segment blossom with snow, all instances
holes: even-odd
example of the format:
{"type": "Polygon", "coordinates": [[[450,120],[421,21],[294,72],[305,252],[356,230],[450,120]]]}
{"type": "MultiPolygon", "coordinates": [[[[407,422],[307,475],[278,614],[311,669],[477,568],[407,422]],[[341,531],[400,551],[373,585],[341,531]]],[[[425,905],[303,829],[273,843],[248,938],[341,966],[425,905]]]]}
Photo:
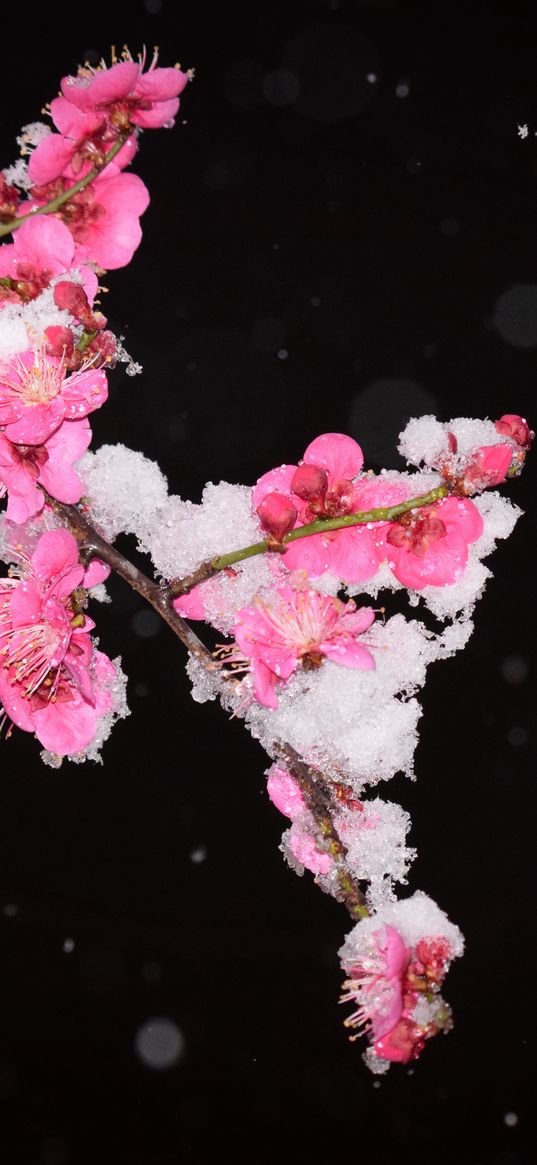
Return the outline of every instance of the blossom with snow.
{"type": "Polygon", "coordinates": [[[64,359],[47,355],[40,347],[18,354],[7,362],[0,362],[0,425],[7,439],[14,444],[36,446],[43,444],[59,427],[64,420],[78,420],[97,409],[106,401],[108,392],[106,374],[102,368],[93,368],[91,358],[85,366],[70,375],[66,374],[64,359]]]}
{"type": "Polygon", "coordinates": [[[20,729],[33,733],[46,749],[59,756],[78,753],[89,745],[97,730],[98,721],[112,706],[110,683],[115,677],[115,668],[104,654],[95,650],[90,634],[95,625],[84,613],[82,604],[85,570],[78,560],[78,546],[73,536],[64,529],[43,533],[30,560],[23,561],[21,578],[12,577],[0,579],[0,702],[4,715],[20,729]]]}
{"type": "Polygon", "coordinates": [[[370,650],[359,640],[375,620],[375,613],[371,607],[357,608],[352,599],[346,603],[310,588],[297,589],[284,585],[271,594],[255,596],[252,605],[239,609],[233,631],[238,656],[232,653],[227,657],[229,661],[244,659],[252,676],[254,697],[264,706],[276,709],[278,705],[277,688],[288,681],[299,666],[311,670],[319,668],[325,658],[346,667],[370,670],[376,666],[370,650]]]}
{"type": "MultiPolygon", "coordinates": [[[[326,433],[315,439],[306,449],[303,460],[297,465],[283,465],[264,474],[257,482],[252,495],[253,506],[258,510],[264,506],[268,495],[279,494],[297,510],[296,527],[307,524],[318,519],[345,516],[357,512],[361,508],[355,481],[363,466],[363,453],[357,442],[344,434],[326,433]]],[[[290,569],[306,569],[310,578],[316,578],[329,571],[345,581],[353,582],[368,579],[376,573],[378,564],[371,532],[365,526],[355,525],[304,537],[286,546],[285,563],[290,569]]]]}
{"type": "Polygon", "coordinates": [[[357,1030],[351,1039],[367,1034],[369,1047],[364,1058],[373,1071],[384,1072],[392,1062],[407,1063],[419,1055],[427,1039],[452,1027],[451,1011],[438,992],[453,959],[462,954],[464,943],[460,931],[428,896],[419,891],[410,898],[383,906],[374,916],[361,919],[348,936],[340,952],[342,967],[346,975],[341,1002],[353,1004],[354,1010],[344,1022],[346,1026],[357,1030]]]}

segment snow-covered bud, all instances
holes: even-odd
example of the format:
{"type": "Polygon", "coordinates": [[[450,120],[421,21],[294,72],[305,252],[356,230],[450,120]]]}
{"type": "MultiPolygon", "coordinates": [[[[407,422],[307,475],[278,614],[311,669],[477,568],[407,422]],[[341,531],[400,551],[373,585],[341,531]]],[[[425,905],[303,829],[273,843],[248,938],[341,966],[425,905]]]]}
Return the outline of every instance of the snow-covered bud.
{"type": "Polygon", "coordinates": [[[310,503],[316,501],[321,500],[326,494],[328,487],[328,477],[326,472],[322,469],[310,464],[303,464],[297,468],[291,482],[291,489],[299,498],[310,503]]]}
{"type": "Polygon", "coordinates": [[[271,534],[281,539],[294,527],[297,519],[297,510],[288,497],[275,491],[266,495],[256,510],[263,528],[271,534]]]}
{"type": "Polygon", "coordinates": [[[524,449],[529,449],[534,436],[528,425],[526,420],[520,416],[515,414],[504,414],[501,418],[495,421],[495,428],[500,435],[509,437],[524,449]]]}
{"type": "Polygon", "coordinates": [[[512,447],[506,443],[490,446],[484,446],[476,450],[471,456],[464,470],[463,481],[463,491],[467,496],[499,484],[505,480],[513,458],[512,447]]]}

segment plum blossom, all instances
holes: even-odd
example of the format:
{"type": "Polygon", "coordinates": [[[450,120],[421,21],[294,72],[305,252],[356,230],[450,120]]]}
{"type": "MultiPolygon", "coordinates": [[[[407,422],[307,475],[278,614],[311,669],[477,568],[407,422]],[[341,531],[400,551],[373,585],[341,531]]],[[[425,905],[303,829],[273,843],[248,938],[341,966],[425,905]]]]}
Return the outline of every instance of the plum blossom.
{"type": "MultiPolygon", "coordinates": [[[[358,491],[354,481],[364,465],[361,447],[351,438],[343,434],[326,433],[315,439],[306,449],[303,460],[299,465],[283,465],[264,474],[257,482],[253,490],[253,504],[258,513],[268,495],[278,494],[295,507],[297,514],[295,528],[319,519],[349,515],[361,509],[358,491]]],[[[285,563],[291,570],[305,568],[311,578],[317,578],[327,571],[348,582],[362,581],[373,576],[379,567],[371,531],[362,526],[356,525],[298,539],[286,546],[285,563]]]]}
{"type": "Polygon", "coordinates": [[[61,91],[66,100],[84,113],[105,111],[108,121],[123,131],[133,125],[146,129],[172,126],[179,107],[179,96],[190,79],[190,74],[179,69],[158,67],[158,50],[155,50],[151,63],[145,72],[145,52],[139,56],[138,62],[134,61],[126,48],[122,55],[124,59],[108,68],[103,63],[96,70],[86,65],[79,68],[76,76],[65,76],[61,82],[61,91]]]}
{"type": "MultiPolygon", "coordinates": [[[[431,505],[417,507],[403,513],[395,520],[372,523],[370,532],[379,566],[384,560],[397,579],[406,587],[420,589],[426,586],[443,586],[458,580],[468,560],[468,544],[480,537],[483,531],[483,520],[478,510],[469,499],[457,497],[446,497],[431,505]]],[[[364,511],[394,506],[415,496],[416,488],[408,478],[393,479],[386,475],[372,475],[358,482],[356,487],[357,509],[364,511]]]]}
{"type": "MultiPolygon", "coordinates": [[[[353,1004],[355,1009],[344,1022],[346,1027],[357,1029],[351,1040],[367,1035],[370,1046],[364,1058],[374,1071],[384,1071],[392,1062],[407,1063],[419,1055],[427,1039],[441,1031],[448,1031],[452,1025],[450,1009],[438,993],[451,961],[460,951],[445,934],[426,934],[410,943],[405,937],[404,930],[377,920],[373,917],[367,920],[364,929],[359,922],[342,949],[342,966],[347,976],[340,1002],[353,1004]]],[[[406,903],[397,903],[391,908],[394,913],[406,903]]]]}
{"type": "Polygon", "coordinates": [[[84,592],[80,590],[84,581],[85,569],[78,561],[78,548],[75,538],[64,529],[43,533],[30,560],[23,560],[21,578],[0,579],[0,703],[6,716],[20,729],[34,733],[46,749],[60,756],[77,753],[86,748],[95,735],[99,718],[112,706],[109,685],[114,667],[104,654],[95,651],[89,634],[95,625],[83,612],[84,592]]]}
{"type": "Polygon", "coordinates": [[[346,603],[312,589],[295,589],[286,585],[255,598],[252,605],[238,610],[233,630],[235,643],[227,655],[227,662],[246,662],[246,670],[252,673],[254,699],[268,708],[278,707],[277,686],[289,680],[299,666],[309,670],[319,667],[325,657],[346,667],[370,670],[376,667],[372,653],[358,640],[374,621],[375,613],[369,606],[358,609],[352,600],[346,603]]]}
{"type": "MultiPolygon", "coordinates": [[[[78,182],[94,166],[102,166],[105,157],[117,140],[121,132],[118,126],[108,121],[104,112],[82,111],[64,97],[60,95],[51,102],[50,110],[52,119],[59,133],[51,133],[39,143],[29,159],[28,170],[31,183],[38,186],[46,185],[62,176],[78,182]]],[[[136,135],[132,133],[114,156],[115,166],[122,170],[131,162],[137,151],[136,135]]],[[[102,174],[108,172],[104,167],[102,174]]]]}
{"type": "MultiPolygon", "coordinates": [[[[26,302],[33,299],[57,277],[71,271],[75,266],[75,244],[70,230],[57,217],[36,215],[23,223],[14,234],[14,241],[0,247],[0,277],[9,280],[11,288],[0,288],[0,307],[5,300],[1,293],[4,289],[10,292],[8,302],[26,302]]],[[[97,276],[84,266],[80,273],[82,284],[89,300],[93,301],[97,288],[97,276]]]]}
{"type": "MultiPolygon", "coordinates": [[[[142,234],[139,219],[149,204],[149,194],[145,185],[137,175],[121,173],[117,165],[110,163],[104,172],[83,190],[77,193],[56,212],[68,228],[75,242],[75,262],[81,264],[91,262],[104,269],[116,269],[128,264],[141,240],[142,234]]],[[[60,178],[46,186],[33,188],[32,194],[35,205],[42,205],[68,190],[73,183],[66,179],[60,178]]]]}
{"type": "Polygon", "coordinates": [[[64,421],[47,440],[37,445],[15,444],[0,432],[0,495],[7,490],[9,496],[6,512],[7,518],[16,523],[23,523],[41,511],[45,503],[43,489],[58,500],[68,504],[79,502],[83,492],[83,484],[72,464],[79,460],[90,444],[91,430],[86,417],[78,421],[64,421]]]}
{"type": "Polygon", "coordinates": [[[107,379],[104,370],[92,368],[92,360],[72,375],[66,375],[63,357],[49,357],[41,347],[18,354],[7,362],[0,362],[0,425],[9,441],[18,445],[40,446],[56,431],[64,420],[78,420],[102,405],[107,398],[107,379]]]}

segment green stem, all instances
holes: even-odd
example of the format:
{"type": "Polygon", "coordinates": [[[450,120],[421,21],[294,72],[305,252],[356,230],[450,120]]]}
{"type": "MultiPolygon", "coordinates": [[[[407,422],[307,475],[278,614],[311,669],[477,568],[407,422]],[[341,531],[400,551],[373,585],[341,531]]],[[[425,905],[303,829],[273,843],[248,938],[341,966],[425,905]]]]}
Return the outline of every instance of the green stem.
{"type": "MultiPolygon", "coordinates": [[[[427,493],[390,506],[380,507],[343,516],[331,518],[322,518],[293,530],[282,538],[282,547],[302,538],[343,528],[385,521],[393,521],[406,512],[435,503],[450,494],[448,485],[440,485],[427,493]]],[[[249,546],[218,556],[203,564],[191,575],[183,579],[173,580],[169,585],[170,594],[177,596],[185,594],[195,586],[238,562],[266,552],[272,549],[269,538],[249,546]]]]}
{"type": "Polygon", "coordinates": [[[21,226],[23,222],[38,215],[54,213],[77,194],[84,190],[102,171],[113,159],[130,136],[130,134],[122,134],[104,157],[102,163],[93,167],[86,175],[71,187],[41,207],[37,207],[27,213],[8,222],[0,225],[0,237],[13,232],[21,226]]]}

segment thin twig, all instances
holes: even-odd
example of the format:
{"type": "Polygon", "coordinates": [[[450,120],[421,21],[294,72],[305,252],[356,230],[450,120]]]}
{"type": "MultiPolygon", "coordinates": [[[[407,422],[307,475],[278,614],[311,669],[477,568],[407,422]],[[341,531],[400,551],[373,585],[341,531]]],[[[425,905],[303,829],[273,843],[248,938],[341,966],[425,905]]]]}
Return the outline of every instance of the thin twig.
{"type": "MultiPolygon", "coordinates": [[[[296,528],[283,537],[282,542],[284,546],[303,538],[357,525],[395,520],[404,513],[429,505],[441,500],[449,494],[449,488],[446,484],[436,487],[427,493],[387,507],[381,507],[333,518],[323,518],[296,528]]],[[[177,597],[186,594],[195,586],[213,577],[220,572],[229,568],[238,562],[273,550],[269,538],[259,542],[219,556],[203,563],[193,572],[184,578],[172,580],[168,585],[170,594],[177,597]]]]}

